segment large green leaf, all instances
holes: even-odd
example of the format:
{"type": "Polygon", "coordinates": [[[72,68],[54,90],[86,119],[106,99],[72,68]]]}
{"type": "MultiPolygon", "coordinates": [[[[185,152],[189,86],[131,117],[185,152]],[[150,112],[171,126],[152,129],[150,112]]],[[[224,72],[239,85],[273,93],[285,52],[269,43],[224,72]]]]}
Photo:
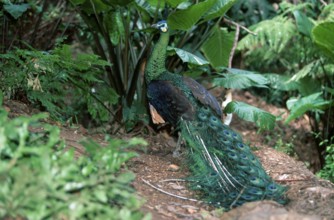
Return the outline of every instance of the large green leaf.
{"type": "Polygon", "coordinates": [[[166,0],[166,2],[170,5],[175,8],[176,7],[181,3],[187,1],[185,0],[166,0]]]}
{"type": "Polygon", "coordinates": [[[176,53],[180,58],[183,62],[191,63],[197,65],[205,65],[209,64],[209,62],[191,53],[181,49],[177,48],[170,48],[169,46],[168,50],[174,50],[176,53]]]}
{"type": "Polygon", "coordinates": [[[6,11],[12,16],[16,19],[18,19],[26,10],[27,12],[27,10],[30,6],[29,4],[25,3],[23,4],[6,4],[3,6],[6,11]]]}
{"type": "Polygon", "coordinates": [[[187,30],[189,29],[198,22],[205,13],[215,4],[216,0],[206,0],[206,1],[196,4],[195,4],[191,6],[186,9],[177,11],[170,14],[168,18],[168,23],[171,29],[178,30],[187,30]]]}
{"type": "Polygon", "coordinates": [[[238,1],[236,0],[218,0],[211,8],[206,14],[204,18],[202,19],[205,21],[218,17],[222,16],[238,1]]]}
{"type": "Polygon", "coordinates": [[[298,31],[299,29],[299,32],[309,37],[311,37],[311,31],[314,25],[311,21],[305,14],[298,10],[297,10],[293,12],[293,14],[296,20],[298,31]]]}
{"type": "Polygon", "coordinates": [[[322,98],[322,93],[320,92],[299,99],[297,98],[290,98],[287,102],[287,106],[290,111],[291,111],[289,116],[284,123],[288,123],[297,118],[301,116],[308,111],[313,110],[321,110],[326,109],[326,107],[333,101],[327,101],[322,98]]]}
{"type": "Polygon", "coordinates": [[[86,1],[78,0],[70,0],[72,4],[76,5],[80,5],[80,7],[82,10],[88,14],[96,14],[101,12],[105,12],[110,10],[110,6],[107,4],[102,0],[84,0],[86,1]]]}
{"type": "Polygon", "coordinates": [[[320,91],[321,89],[321,82],[318,80],[314,80],[314,78],[310,76],[308,76],[304,77],[297,81],[291,80],[291,76],[276,74],[264,74],[264,75],[268,80],[271,88],[283,91],[294,91],[298,90],[302,96],[306,96],[320,91]]]}
{"type": "MultiPolygon", "coordinates": [[[[142,15],[142,13],[147,13],[151,16],[149,17],[154,17],[157,9],[156,10],[156,6],[152,5],[148,2],[145,0],[135,0],[136,5],[140,11],[142,15]]],[[[160,7],[162,7],[161,4],[160,7]]],[[[144,17],[143,18],[144,20],[144,17]]]]}
{"type": "Polygon", "coordinates": [[[334,36],[334,22],[324,22],[315,26],[312,30],[312,37],[316,45],[321,49],[324,54],[334,61],[334,40],[333,42],[334,36]]]}
{"type": "Polygon", "coordinates": [[[206,40],[201,49],[213,67],[226,66],[228,66],[230,53],[233,46],[234,39],[235,33],[233,32],[228,33],[227,29],[220,28],[216,26],[213,31],[214,31],[212,36],[206,40]]]}
{"type": "Polygon", "coordinates": [[[320,92],[322,89],[321,81],[320,80],[316,80],[314,77],[308,76],[306,77],[305,77],[300,80],[299,81],[299,87],[298,89],[300,93],[302,96],[306,96],[310,95],[314,93],[320,92]]]}
{"type": "Polygon", "coordinates": [[[254,86],[256,87],[267,88],[266,84],[268,84],[268,80],[263,76],[261,74],[257,74],[252,72],[238,69],[228,68],[224,68],[230,73],[226,73],[220,74],[224,77],[222,78],[215,78],[212,83],[216,86],[222,86],[226,88],[242,89],[254,86]]]}
{"type": "Polygon", "coordinates": [[[255,122],[261,129],[271,130],[274,128],[275,124],[276,117],[273,115],[263,110],[247,104],[242,102],[234,101],[232,101],[225,107],[224,112],[227,113],[235,113],[241,118],[247,121],[255,122]]]}
{"type": "Polygon", "coordinates": [[[115,45],[117,45],[120,41],[121,38],[124,38],[125,34],[125,30],[124,25],[122,21],[122,15],[119,10],[114,10],[116,11],[111,11],[106,13],[107,16],[104,16],[104,22],[109,31],[111,42],[115,45]]]}

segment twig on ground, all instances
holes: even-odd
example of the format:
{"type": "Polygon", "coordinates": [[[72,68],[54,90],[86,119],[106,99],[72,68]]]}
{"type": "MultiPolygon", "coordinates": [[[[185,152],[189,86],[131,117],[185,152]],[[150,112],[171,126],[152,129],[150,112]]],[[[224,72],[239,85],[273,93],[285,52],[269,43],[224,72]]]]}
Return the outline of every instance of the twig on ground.
{"type": "Polygon", "coordinates": [[[181,199],[186,200],[198,202],[199,200],[194,199],[181,196],[173,194],[163,190],[158,187],[155,186],[148,181],[142,178],[141,178],[143,182],[150,186],[151,187],[157,190],[158,190],[158,191],[171,196],[181,199]]]}
{"type": "Polygon", "coordinates": [[[290,179],[280,180],[276,180],[274,181],[280,183],[289,182],[293,182],[306,181],[310,180],[313,178],[308,178],[306,179],[290,179]]]}
{"type": "Polygon", "coordinates": [[[323,0],[320,0],[321,3],[325,6],[329,5],[323,0]]]}
{"type": "Polygon", "coordinates": [[[187,182],[192,180],[178,179],[164,179],[166,180],[161,180],[158,182],[187,182]]]}

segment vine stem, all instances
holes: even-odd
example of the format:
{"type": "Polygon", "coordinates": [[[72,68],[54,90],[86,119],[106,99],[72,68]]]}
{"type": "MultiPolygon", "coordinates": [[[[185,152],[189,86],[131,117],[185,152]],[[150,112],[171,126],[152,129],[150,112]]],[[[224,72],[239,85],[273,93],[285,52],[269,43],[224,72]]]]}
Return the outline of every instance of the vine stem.
{"type": "Polygon", "coordinates": [[[251,34],[256,36],[258,34],[250,30],[244,26],[237,23],[233,21],[226,18],[224,18],[223,21],[229,24],[236,26],[238,26],[247,32],[251,34]]]}

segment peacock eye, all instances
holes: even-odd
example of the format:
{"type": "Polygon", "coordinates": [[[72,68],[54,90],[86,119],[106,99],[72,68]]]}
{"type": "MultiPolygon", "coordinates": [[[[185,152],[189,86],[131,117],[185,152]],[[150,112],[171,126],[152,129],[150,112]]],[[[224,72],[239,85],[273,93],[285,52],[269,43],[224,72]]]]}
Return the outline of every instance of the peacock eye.
{"type": "Polygon", "coordinates": [[[270,184],[268,187],[269,190],[276,190],[277,188],[274,184],[270,184]]]}
{"type": "Polygon", "coordinates": [[[244,149],[244,145],[242,143],[238,143],[237,146],[242,149],[243,147],[244,149]]]}

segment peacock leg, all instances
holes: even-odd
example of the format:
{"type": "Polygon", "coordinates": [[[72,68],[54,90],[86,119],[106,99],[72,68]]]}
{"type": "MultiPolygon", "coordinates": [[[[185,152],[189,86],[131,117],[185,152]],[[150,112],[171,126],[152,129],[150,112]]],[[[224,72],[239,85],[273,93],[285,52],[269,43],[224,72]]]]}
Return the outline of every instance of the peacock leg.
{"type": "Polygon", "coordinates": [[[173,157],[176,158],[180,157],[182,153],[181,150],[181,146],[184,142],[182,136],[181,138],[181,134],[182,133],[178,132],[178,138],[175,150],[173,152],[173,157]]]}

